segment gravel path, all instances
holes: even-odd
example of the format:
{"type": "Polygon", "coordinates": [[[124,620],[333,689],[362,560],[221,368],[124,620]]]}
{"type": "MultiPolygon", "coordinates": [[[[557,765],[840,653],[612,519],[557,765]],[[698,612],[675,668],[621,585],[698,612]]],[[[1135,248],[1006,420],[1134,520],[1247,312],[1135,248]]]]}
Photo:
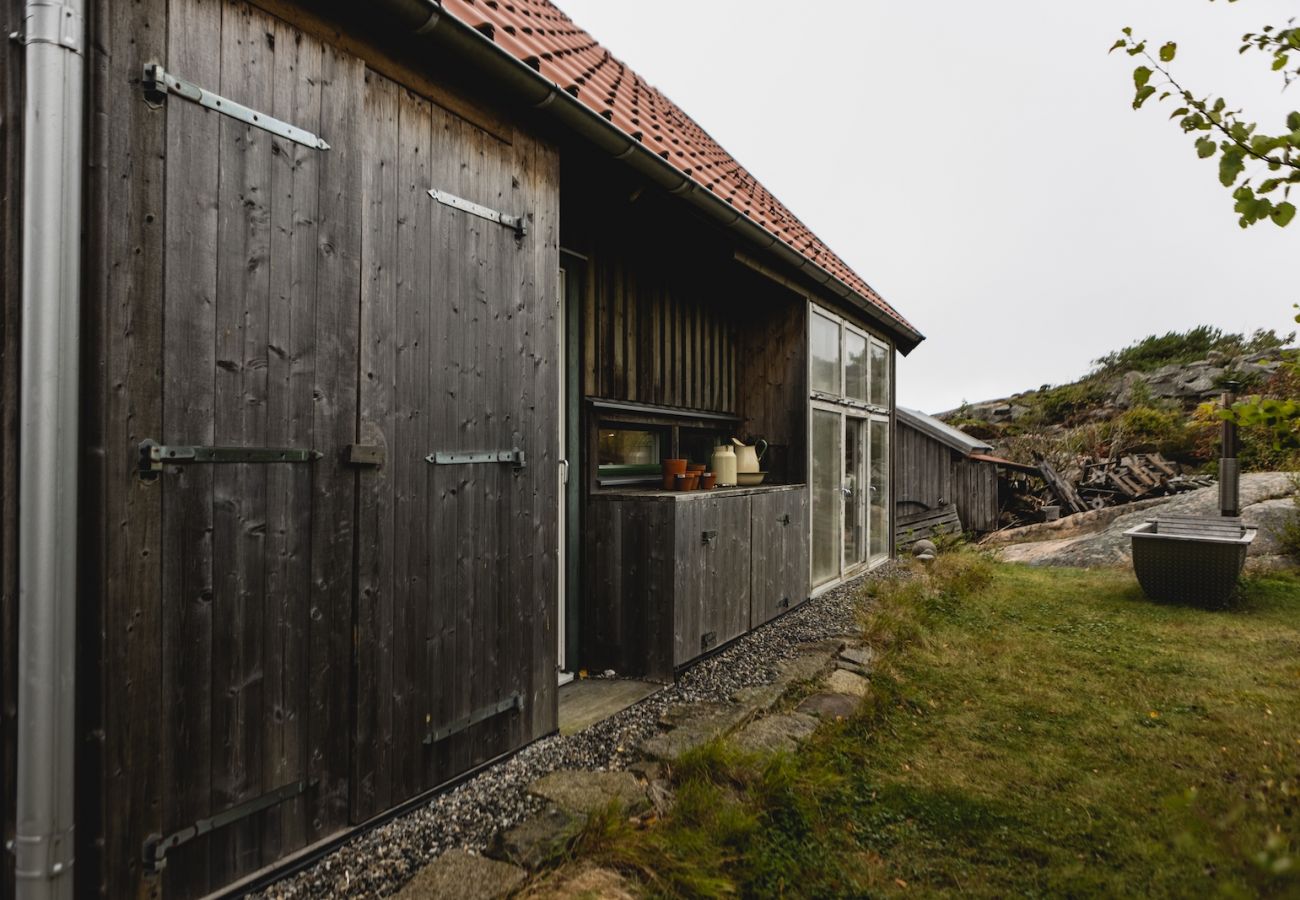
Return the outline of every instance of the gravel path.
{"type": "Polygon", "coordinates": [[[258,896],[270,899],[385,896],[396,891],[419,869],[447,850],[458,847],[482,851],[498,830],[512,826],[543,805],[527,793],[527,786],[540,776],[557,769],[621,769],[635,758],[631,748],[660,728],[658,719],[669,706],[687,701],[726,700],[741,687],[770,683],[777,677],[776,662],[796,655],[798,645],[860,631],[858,595],[865,579],[879,577],[895,567],[892,562],[813,599],[774,622],[740,638],[724,651],[688,669],[677,682],[638,704],[577,734],[544,738],[452,790],[434,797],[427,805],[352,840],[306,870],[271,886],[258,896]]]}

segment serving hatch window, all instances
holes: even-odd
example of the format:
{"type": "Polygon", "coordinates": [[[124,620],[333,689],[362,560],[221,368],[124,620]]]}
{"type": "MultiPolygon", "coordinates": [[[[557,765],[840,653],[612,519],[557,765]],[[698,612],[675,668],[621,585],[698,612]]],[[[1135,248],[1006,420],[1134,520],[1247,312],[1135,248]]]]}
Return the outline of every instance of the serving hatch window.
{"type": "Polygon", "coordinates": [[[598,478],[601,485],[629,484],[658,481],[661,477],[664,440],[664,429],[645,427],[618,427],[602,425],[599,429],[597,446],[598,478]]]}

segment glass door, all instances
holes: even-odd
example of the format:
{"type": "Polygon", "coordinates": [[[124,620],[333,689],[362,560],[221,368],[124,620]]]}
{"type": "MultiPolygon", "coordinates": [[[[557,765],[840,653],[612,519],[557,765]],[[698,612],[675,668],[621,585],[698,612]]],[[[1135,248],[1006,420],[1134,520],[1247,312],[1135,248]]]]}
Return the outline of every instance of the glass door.
{"type": "Polygon", "coordinates": [[[812,412],[812,474],[811,478],[812,510],[812,581],[815,586],[838,578],[840,573],[841,515],[841,494],[843,466],[840,441],[841,435],[841,413],[815,408],[812,412]]]}
{"type": "Polygon", "coordinates": [[[845,415],[844,420],[844,441],[842,493],[843,499],[843,555],[842,570],[846,572],[868,561],[868,481],[866,476],[868,467],[867,419],[845,415]]]}
{"type": "Polygon", "coordinates": [[[873,417],[869,423],[870,444],[869,457],[869,511],[870,561],[875,562],[889,556],[889,461],[889,419],[873,417]]]}

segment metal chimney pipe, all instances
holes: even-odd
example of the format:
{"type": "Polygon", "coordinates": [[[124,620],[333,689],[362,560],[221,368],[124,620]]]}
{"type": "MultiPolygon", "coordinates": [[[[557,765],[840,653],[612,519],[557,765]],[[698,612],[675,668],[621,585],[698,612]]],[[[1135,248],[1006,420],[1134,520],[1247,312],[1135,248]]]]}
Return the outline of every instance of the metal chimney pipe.
{"type": "Polygon", "coordinates": [[[21,371],[18,524],[18,673],[15,892],[18,900],[63,900],[73,895],[76,605],[81,186],[84,79],[84,0],[27,0],[24,19],[25,69],[21,371]]]}
{"type": "MultiPolygon", "coordinates": [[[[1221,457],[1219,463],[1219,502],[1221,517],[1236,517],[1240,515],[1239,471],[1238,459],[1239,444],[1237,423],[1232,419],[1223,419],[1221,427],[1221,457]]],[[[1223,410],[1230,410],[1236,401],[1239,384],[1235,382],[1227,382],[1222,397],[1223,410]]]]}

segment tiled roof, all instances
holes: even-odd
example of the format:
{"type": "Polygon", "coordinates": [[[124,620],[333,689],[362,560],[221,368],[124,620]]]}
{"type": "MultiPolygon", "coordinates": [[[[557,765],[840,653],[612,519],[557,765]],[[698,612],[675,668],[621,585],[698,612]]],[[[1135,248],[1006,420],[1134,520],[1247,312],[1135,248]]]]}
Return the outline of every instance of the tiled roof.
{"type": "Polygon", "coordinates": [[[688,177],[729,204],[754,223],[865,298],[912,333],[917,331],[862,279],[670,99],[610,53],[548,0],[442,0],[442,8],[465,24],[488,36],[499,46],[578,99],[584,105],[670,163],[688,177]]]}

